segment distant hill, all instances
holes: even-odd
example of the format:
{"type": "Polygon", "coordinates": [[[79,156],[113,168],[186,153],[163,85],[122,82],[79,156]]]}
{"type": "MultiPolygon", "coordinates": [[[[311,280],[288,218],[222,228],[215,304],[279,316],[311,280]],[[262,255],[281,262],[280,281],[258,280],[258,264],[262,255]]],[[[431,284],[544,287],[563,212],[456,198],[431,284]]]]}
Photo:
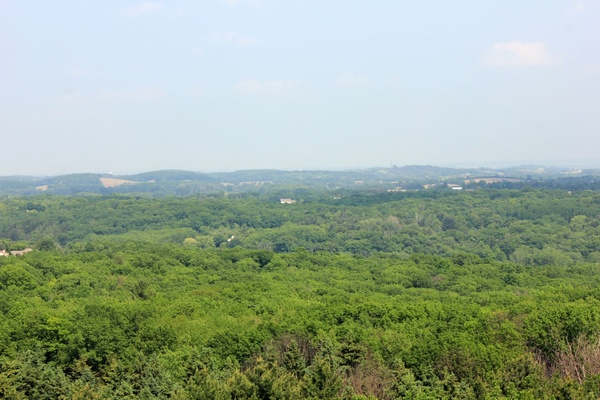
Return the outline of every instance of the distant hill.
{"type": "Polygon", "coordinates": [[[186,181],[215,182],[216,179],[205,173],[196,172],[181,170],[157,170],[159,171],[154,171],[131,175],[118,176],[119,178],[139,182],[147,182],[151,181],[160,182],[186,181]]]}
{"type": "Polygon", "coordinates": [[[67,195],[72,195],[82,193],[100,193],[103,187],[100,181],[101,174],[83,173],[71,174],[52,177],[46,177],[34,182],[32,182],[35,187],[36,191],[46,192],[54,194],[67,195]]]}
{"type": "Polygon", "coordinates": [[[403,189],[444,188],[448,184],[455,185],[492,184],[501,187],[516,187],[515,185],[533,184],[554,188],[579,188],[594,189],[600,180],[600,169],[587,170],[529,165],[497,169],[489,168],[454,168],[425,165],[408,165],[399,167],[383,168],[374,168],[359,170],[325,171],[246,170],[230,172],[206,173],[181,170],[159,170],[130,175],[112,175],[87,173],[71,174],[52,177],[41,177],[19,176],[0,177],[0,195],[25,195],[48,194],[68,195],[89,194],[144,194],[156,197],[175,195],[214,195],[226,193],[263,192],[279,189],[309,188],[318,189],[365,189],[397,191],[403,189]]]}

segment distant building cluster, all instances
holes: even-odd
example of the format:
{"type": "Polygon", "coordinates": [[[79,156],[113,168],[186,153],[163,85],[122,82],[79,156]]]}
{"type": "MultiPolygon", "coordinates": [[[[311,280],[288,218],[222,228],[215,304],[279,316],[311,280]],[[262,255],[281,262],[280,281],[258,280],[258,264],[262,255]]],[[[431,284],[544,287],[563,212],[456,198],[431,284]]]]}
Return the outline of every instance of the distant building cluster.
{"type": "Polygon", "coordinates": [[[403,189],[399,186],[392,189],[388,189],[387,192],[405,192],[408,190],[404,189],[403,189]]]}
{"type": "Polygon", "coordinates": [[[291,204],[296,203],[296,200],[289,198],[281,198],[280,201],[281,204],[291,204]]]}
{"type": "Polygon", "coordinates": [[[504,178],[494,177],[492,178],[476,178],[469,180],[465,180],[465,184],[478,183],[483,182],[487,184],[497,183],[502,182],[507,182],[514,183],[521,182],[525,181],[522,179],[508,178],[504,178]]]}
{"type": "Polygon", "coordinates": [[[5,256],[5,257],[10,255],[17,256],[21,256],[29,252],[33,251],[34,250],[30,248],[26,248],[22,250],[15,250],[8,252],[5,250],[0,250],[0,256],[5,256]]]}

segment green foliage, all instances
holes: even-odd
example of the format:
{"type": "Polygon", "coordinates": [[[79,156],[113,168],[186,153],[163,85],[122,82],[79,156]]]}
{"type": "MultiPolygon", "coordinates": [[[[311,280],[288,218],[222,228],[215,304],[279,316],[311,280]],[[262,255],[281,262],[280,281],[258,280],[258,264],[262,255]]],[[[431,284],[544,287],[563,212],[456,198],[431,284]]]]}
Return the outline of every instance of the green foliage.
{"type": "Polygon", "coordinates": [[[0,398],[114,398],[283,399],[600,398],[600,263],[600,200],[597,193],[499,190],[430,195],[393,195],[364,193],[343,203],[315,199],[289,206],[254,198],[168,198],[157,200],[132,197],[60,197],[12,198],[0,202],[2,246],[9,250],[35,248],[22,256],[0,257],[0,398]]]}
{"type": "Polygon", "coordinates": [[[24,289],[32,289],[36,287],[36,280],[33,274],[27,270],[29,268],[14,264],[9,264],[0,268],[0,289],[6,289],[12,286],[24,289]]]}

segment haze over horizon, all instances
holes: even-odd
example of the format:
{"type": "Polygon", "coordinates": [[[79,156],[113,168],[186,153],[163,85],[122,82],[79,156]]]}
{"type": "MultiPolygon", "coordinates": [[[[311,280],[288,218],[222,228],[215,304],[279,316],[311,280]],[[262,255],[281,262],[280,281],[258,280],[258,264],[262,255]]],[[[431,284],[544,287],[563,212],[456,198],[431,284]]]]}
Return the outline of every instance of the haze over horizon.
{"type": "Polygon", "coordinates": [[[0,167],[0,176],[61,174],[83,172],[138,172],[167,169],[209,172],[254,169],[310,170],[406,165],[475,165],[539,163],[600,163],[600,1],[391,2],[337,1],[278,2],[274,0],[136,1],[45,2],[29,0],[0,0],[0,132],[3,146],[0,167]]]}

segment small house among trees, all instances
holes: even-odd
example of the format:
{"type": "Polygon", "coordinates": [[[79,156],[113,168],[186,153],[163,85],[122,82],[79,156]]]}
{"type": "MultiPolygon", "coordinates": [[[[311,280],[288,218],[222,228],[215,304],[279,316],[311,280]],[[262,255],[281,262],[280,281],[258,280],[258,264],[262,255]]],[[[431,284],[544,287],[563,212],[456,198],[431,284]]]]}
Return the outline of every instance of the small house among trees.
{"type": "Polygon", "coordinates": [[[22,250],[16,250],[10,251],[10,254],[16,256],[21,256],[29,252],[33,251],[34,250],[30,248],[26,248],[22,250]]]}

